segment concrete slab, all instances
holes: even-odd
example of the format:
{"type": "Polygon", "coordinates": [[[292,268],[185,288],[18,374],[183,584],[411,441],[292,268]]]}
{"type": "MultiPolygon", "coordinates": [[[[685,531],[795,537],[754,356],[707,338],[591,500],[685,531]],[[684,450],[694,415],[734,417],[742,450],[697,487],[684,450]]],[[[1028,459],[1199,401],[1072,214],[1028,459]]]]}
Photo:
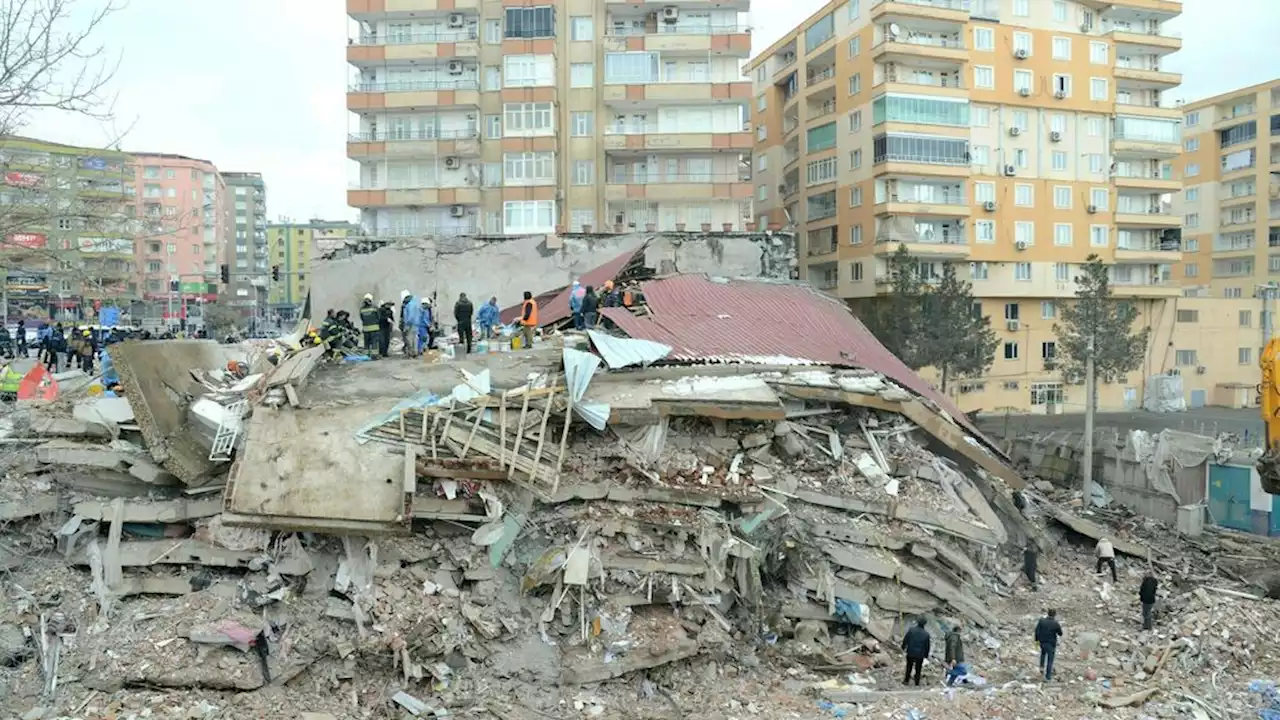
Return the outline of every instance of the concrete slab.
{"type": "Polygon", "coordinates": [[[325,520],[338,522],[336,529],[346,529],[351,522],[380,527],[384,533],[404,530],[403,451],[380,443],[358,444],[354,435],[369,416],[385,411],[390,404],[384,401],[356,405],[323,407],[306,410],[257,408],[247,424],[244,450],[232,468],[226,493],[226,508],[240,523],[279,528],[279,518],[305,519],[309,528],[323,530],[325,520]]]}

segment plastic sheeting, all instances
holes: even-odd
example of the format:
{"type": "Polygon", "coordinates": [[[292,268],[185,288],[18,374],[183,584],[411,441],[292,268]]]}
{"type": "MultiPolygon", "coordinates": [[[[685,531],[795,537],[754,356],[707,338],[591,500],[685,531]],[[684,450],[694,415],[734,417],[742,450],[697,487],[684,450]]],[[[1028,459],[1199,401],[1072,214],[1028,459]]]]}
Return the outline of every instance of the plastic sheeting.
{"type": "Polygon", "coordinates": [[[615,337],[595,330],[588,330],[587,333],[592,343],[610,369],[615,369],[632,366],[647,366],[666,357],[673,350],[670,346],[648,340],[615,337]]]}
{"type": "Polygon", "coordinates": [[[602,362],[600,358],[593,354],[566,347],[563,351],[563,360],[566,377],[566,385],[572,406],[576,414],[597,430],[604,431],[611,411],[609,404],[596,402],[581,402],[591,381],[602,362]]]}
{"type": "Polygon", "coordinates": [[[1128,433],[1122,457],[1131,458],[1141,465],[1151,489],[1168,495],[1180,504],[1184,502],[1178,495],[1173,479],[1173,473],[1182,468],[1199,466],[1211,457],[1217,462],[1228,462],[1233,452],[1220,439],[1166,429],[1155,435],[1141,430],[1133,430],[1128,433]]]}
{"type": "Polygon", "coordinates": [[[1150,376],[1146,381],[1143,405],[1143,409],[1152,412],[1162,413],[1173,412],[1184,412],[1187,408],[1184,392],[1183,379],[1181,375],[1162,375],[1150,376]]]}

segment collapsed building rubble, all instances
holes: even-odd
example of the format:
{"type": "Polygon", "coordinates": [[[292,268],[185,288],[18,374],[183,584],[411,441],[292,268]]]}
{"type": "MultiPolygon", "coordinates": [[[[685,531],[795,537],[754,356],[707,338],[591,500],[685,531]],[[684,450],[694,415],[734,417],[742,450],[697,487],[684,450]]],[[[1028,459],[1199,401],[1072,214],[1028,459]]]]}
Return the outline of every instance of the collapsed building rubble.
{"type": "Polygon", "coordinates": [[[145,401],[158,429],[148,438],[138,422],[66,424],[53,407],[23,408],[60,423],[13,423],[8,437],[37,452],[12,464],[0,492],[0,559],[9,557],[0,620],[0,669],[17,713],[174,717],[822,717],[877,703],[928,717],[1039,717],[1046,702],[1075,717],[1106,709],[1115,717],[1228,717],[1254,700],[1237,676],[1274,672],[1266,632],[1280,625],[1274,606],[1211,567],[1216,554],[1271,555],[1244,542],[1206,535],[1184,549],[1156,523],[1080,506],[1080,499],[1028,483],[954,407],[889,354],[838,304],[797,285],[674,276],[644,282],[645,307],[613,313],[616,331],[554,334],[532,350],[435,363],[409,362],[321,365],[317,354],[280,341],[274,363],[246,351],[244,379],[202,369],[197,387],[178,393],[173,377],[125,393],[131,406],[145,401]],[[988,692],[895,691],[900,634],[914,617],[928,617],[932,633],[960,622],[988,692]],[[1126,579],[1152,564],[1168,591],[1161,634],[1138,632],[1125,588],[1093,579],[1091,543],[1104,535],[1133,558],[1126,579]],[[1071,633],[1067,670],[1103,678],[1077,687],[1031,686],[1030,626],[1049,602],[1057,604],[1071,633]],[[228,456],[195,473],[170,449],[211,437],[191,410],[201,400],[248,411],[228,456]],[[1018,579],[1021,550],[1032,545],[1044,553],[1039,594],[1018,579]]]}

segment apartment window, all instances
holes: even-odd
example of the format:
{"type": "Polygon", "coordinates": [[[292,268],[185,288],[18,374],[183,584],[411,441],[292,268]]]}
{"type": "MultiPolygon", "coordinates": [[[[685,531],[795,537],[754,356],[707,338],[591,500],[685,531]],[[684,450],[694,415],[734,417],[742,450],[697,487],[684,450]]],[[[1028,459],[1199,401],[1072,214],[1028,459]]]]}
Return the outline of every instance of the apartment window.
{"type": "Polygon", "coordinates": [[[485,91],[497,91],[501,89],[501,68],[496,66],[486,66],[483,70],[483,83],[485,91]]]}
{"type": "Polygon", "coordinates": [[[835,181],[838,171],[838,163],[836,157],[829,157],[821,160],[810,162],[806,165],[806,180],[808,185],[812,185],[835,181]]]}
{"type": "Polygon", "coordinates": [[[861,281],[863,278],[863,267],[861,262],[855,262],[851,264],[851,277],[852,281],[857,282],[861,281]]]}
{"type": "Polygon", "coordinates": [[[850,189],[850,198],[849,202],[851,207],[860,207],[863,203],[863,192],[861,187],[854,187],[850,189]]]}
{"type": "Polygon", "coordinates": [[[1069,209],[1071,206],[1071,188],[1068,186],[1054,186],[1053,193],[1054,207],[1060,209],[1069,209]]]}
{"type": "Polygon", "coordinates": [[[1027,246],[1033,245],[1035,240],[1034,223],[1027,221],[1015,222],[1015,242],[1027,246]]]}
{"type": "Polygon", "coordinates": [[[1030,92],[1032,88],[1033,76],[1031,70],[1014,70],[1013,79],[1014,90],[1020,93],[1024,91],[1030,92]]]}
{"type": "Polygon", "coordinates": [[[1090,44],[1090,62],[1093,64],[1110,65],[1109,54],[1109,48],[1108,43],[1092,41],[1090,44]]]}
{"type": "Polygon", "coordinates": [[[1014,110],[1012,113],[1011,122],[1011,126],[1016,127],[1022,132],[1026,132],[1029,127],[1029,116],[1027,112],[1023,110],[1014,110]]]}
{"type": "Polygon", "coordinates": [[[171,198],[176,198],[176,188],[170,187],[165,189],[165,193],[166,197],[171,198]]]}
{"type": "Polygon", "coordinates": [[[166,169],[166,179],[176,179],[176,173],[174,169],[166,169]]]}
{"type": "MultiPolygon", "coordinates": [[[[504,57],[503,72],[505,87],[523,87],[550,86],[554,85],[554,57],[549,55],[513,55],[504,57]]],[[[509,16],[512,11],[518,9],[508,10],[509,16]]]]}
{"type": "Polygon", "coordinates": [[[1090,174],[1102,174],[1104,170],[1104,159],[1102,154],[1088,154],[1089,168],[1090,174]]]}
{"type": "Polygon", "coordinates": [[[1055,95],[1060,95],[1066,97],[1070,97],[1072,93],[1072,80],[1071,75],[1066,74],[1057,73],[1053,75],[1053,86],[1055,95]]]}
{"type": "Polygon", "coordinates": [[[757,201],[767,201],[769,192],[767,184],[759,184],[757,190],[757,201]]]}
{"type": "Polygon", "coordinates": [[[1100,137],[1103,133],[1103,119],[1096,116],[1089,116],[1086,121],[1086,133],[1092,137],[1100,137]]]}
{"type": "Polygon", "coordinates": [[[857,169],[861,167],[862,161],[862,150],[855,150],[850,153],[850,161],[852,169],[857,169]]]}
{"type": "Polygon", "coordinates": [[[755,156],[756,172],[763,172],[768,170],[768,156],[763,154],[755,156]]]}
{"type": "Polygon", "coordinates": [[[1198,252],[1199,248],[1199,240],[1194,238],[1183,238],[1185,252],[1198,252]]]}
{"type": "Polygon", "coordinates": [[[1200,224],[1200,217],[1198,213],[1187,213],[1184,218],[1184,225],[1188,228],[1198,228],[1200,224]]]}
{"type": "Polygon", "coordinates": [[[571,39],[574,41],[590,41],[594,40],[593,18],[589,16],[578,16],[571,18],[571,39]]]}
{"type": "Polygon", "coordinates": [[[756,104],[758,112],[764,112],[767,108],[767,95],[762,93],[757,98],[757,102],[756,104]]]}
{"type": "Polygon", "coordinates": [[[549,135],[554,131],[554,121],[552,109],[552,103],[509,103],[504,105],[504,115],[505,135],[509,137],[516,136],[549,135]]]}
{"type": "Polygon", "coordinates": [[[1190,263],[1184,266],[1184,273],[1186,277],[1190,278],[1198,276],[1198,264],[1194,263],[1190,263]]]}
{"type": "Polygon", "coordinates": [[[1199,149],[1200,143],[1199,138],[1189,138],[1185,140],[1185,149],[1189,152],[1193,152],[1199,149]]]}
{"type": "Polygon", "coordinates": [[[989,265],[985,262],[969,262],[970,280],[985,280],[989,279],[989,265]]]}
{"type": "Polygon", "coordinates": [[[1187,114],[1185,118],[1185,126],[1192,127],[1199,125],[1200,115],[1199,111],[1195,111],[1187,114]]]}
{"type": "Polygon", "coordinates": [[[847,53],[849,58],[857,57],[860,53],[860,36],[854,36],[847,42],[847,53]]]}
{"type": "Polygon", "coordinates": [[[1030,0],[1013,0],[1012,15],[1019,17],[1030,17],[1030,0]]]}
{"type": "Polygon", "coordinates": [[[1052,168],[1055,171],[1063,171],[1067,170],[1067,153],[1064,151],[1053,151],[1051,156],[1052,168]]]}
{"type": "Polygon", "coordinates": [[[1176,322],[1185,323],[1194,323],[1199,321],[1198,310],[1190,309],[1179,309],[1176,313],[1176,322]]]}
{"type": "Polygon", "coordinates": [[[1053,37],[1052,42],[1052,58],[1058,60],[1071,60],[1071,39],[1063,37],[1053,37]]]}
{"type": "Polygon", "coordinates": [[[981,89],[994,89],[995,85],[994,78],[994,68],[990,66],[974,66],[973,70],[974,74],[974,87],[981,89]]]}
{"type": "Polygon", "coordinates": [[[805,31],[804,36],[804,47],[806,52],[811,52],[824,43],[833,36],[835,30],[834,25],[834,15],[829,13],[809,26],[805,31]]]}
{"type": "Polygon", "coordinates": [[[594,114],[590,111],[576,111],[571,114],[571,118],[572,124],[572,136],[583,137],[594,135],[594,114]]]}
{"type": "Polygon", "coordinates": [[[850,236],[849,240],[851,245],[861,245],[863,242],[863,231],[861,223],[850,226],[850,236]]]}
{"type": "Polygon", "coordinates": [[[585,88],[594,87],[594,63],[573,63],[571,66],[571,87],[576,88],[585,88]]]}
{"type": "Polygon", "coordinates": [[[504,231],[508,234],[542,234],[555,232],[556,208],[554,201],[509,201],[504,203],[503,209],[504,231]]]}
{"type": "Polygon", "coordinates": [[[1091,100],[1100,101],[1106,101],[1110,99],[1109,88],[1109,81],[1105,78],[1095,78],[1090,78],[1090,96],[1091,100]]]}
{"type": "Polygon", "coordinates": [[[1252,314],[1250,310],[1241,310],[1239,313],[1239,325],[1242,327],[1251,327],[1251,316],[1252,314]]]}
{"type": "MultiPolygon", "coordinates": [[[[1236,287],[1224,288],[1224,298],[1233,299],[1238,299],[1242,297],[1242,288],[1236,287]]],[[[1265,314],[1263,320],[1265,325],[1270,325],[1266,321],[1265,314]]],[[[1252,268],[1250,263],[1250,269],[1246,272],[1252,272],[1252,268]]]]}
{"type": "Polygon", "coordinates": [[[1041,301],[1041,319],[1054,319],[1056,316],[1056,305],[1055,301],[1050,300],[1041,301]]]}
{"type": "Polygon", "coordinates": [[[1055,22],[1064,23],[1068,21],[1068,8],[1065,0],[1054,0],[1053,9],[1053,14],[1055,22]]]}
{"type": "Polygon", "coordinates": [[[990,244],[995,243],[995,222],[991,220],[979,220],[974,222],[975,243],[990,244]]]}
{"type": "Polygon", "coordinates": [[[594,184],[594,160],[575,160],[573,166],[573,185],[588,186],[594,184]]]}
{"type": "Polygon", "coordinates": [[[859,16],[860,10],[860,0],[850,0],[847,4],[847,18],[850,20],[854,20],[859,16]]]}
{"type": "Polygon", "coordinates": [[[1200,172],[1200,166],[1196,163],[1190,163],[1186,165],[1184,172],[1185,177],[1193,177],[1198,176],[1200,172]]]}
{"type": "Polygon", "coordinates": [[[493,139],[502,137],[502,115],[485,115],[486,131],[486,138],[493,139]]]}
{"type": "Polygon", "coordinates": [[[1066,263],[1054,263],[1054,269],[1055,281],[1059,283],[1065,283],[1070,281],[1070,265],[1066,263]]]}
{"type": "Polygon", "coordinates": [[[508,185],[523,185],[554,181],[554,153],[547,152],[504,153],[504,183],[508,185]]]}
{"type": "Polygon", "coordinates": [[[1032,34],[1024,32],[1013,32],[1013,46],[1014,50],[1023,52],[1028,55],[1032,54],[1032,34]]]}
{"type": "Polygon", "coordinates": [[[1032,276],[1031,263],[1027,262],[1019,262],[1015,264],[1015,281],[1030,281],[1032,276]]]}
{"type": "Polygon", "coordinates": [[[1050,130],[1057,133],[1065,134],[1067,129],[1067,119],[1065,115],[1060,113],[1056,113],[1050,116],[1050,130]]]}
{"type": "Polygon", "coordinates": [[[756,131],[758,141],[764,141],[767,136],[767,125],[761,124],[756,128],[757,132],[756,131]]]}
{"type": "Polygon", "coordinates": [[[981,167],[985,167],[989,165],[990,161],[990,147],[983,145],[971,146],[971,163],[976,166],[981,167]]]}
{"type": "Polygon", "coordinates": [[[861,89],[861,80],[860,73],[856,73],[850,77],[848,82],[849,84],[848,91],[850,95],[854,95],[860,93],[861,89]]]}
{"type": "Polygon", "coordinates": [[[1197,365],[1197,354],[1196,350],[1176,350],[1175,357],[1175,363],[1179,366],[1193,366],[1197,365]]]}
{"type": "Polygon", "coordinates": [[[1016,166],[1021,169],[1027,169],[1029,162],[1029,155],[1028,150],[1020,148],[1014,150],[1014,161],[1016,166]]]}
{"type": "Polygon", "coordinates": [[[849,114],[849,132],[855,132],[861,129],[862,125],[862,115],[860,109],[859,111],[855,111],[849,114]]]}
{"type": "Polygon", "coordinates": [[[996,198],[995,187],[994,183],[988,182],[974,182],[974,195],[976,203],[994,202],[996,198]]]}
{"type": "Polygon", "coordinates": [[[486,44],[500,44],[502,41],[502,25],[501,20],[493,19],[495,20],[486,20],[484,26],[484,39],[486,44]]]}
{"type": "Polygon", "coordinates": [[[160,179],[160,168],[153,166],[144,167],[143,175],[144,179],[160,179]]]}
{"type": "Polygon", "coordinates": [[[975,50],[984,51],[991,51],[995,50],[994,32],[992,28],[986,27],[975,27],[973,30],[973,45],[975,50]]]}
{"type": "Polygon", "coordinates": [[[1005,360],[1019,360],[1019,348],[1017,342],[1005,342],[1003,346],[1003,355],[1005,360]]]}
{"type": "Polygon", "coordinates": [[[1090,192],[1090,204],[1100,211],[1106,211],[1109,207],[1109,188],[1092,188],[1090,192]]]}
{"type": "Polygon", "coordinates": [[[970,113],[970,124],[974,127],[988,127],[990,124],[990,110],[988,107],[972,106],[970,113]]]}
{"type": "Polygon", "coordinates": [[[1245,348],[1238,348],[1238,364],[1243,365],[1250,365],[1252,362],[1252,348],[1245,347],[1245,348]]]}
{"type": "Polygon", "coordinates": [[[532,7],[510,8],[505,11],[505,38],[546,38],[555,37],[555,11],[553,7],[532,7]]]}
{"type": "Polygon", "coordinates": [[[1056,358],[1056,343],[1053,341],[1044,341],[1041,343],[1042,347],[1042,358],[1045,360],[1051,360],[1056,358]]]}
{"type": "Polygon", "coordinates": [[[1090,247],[1109,247],[1109,234],[1110,228],[1106,225],[1090,225],[1090,247]]]}
{"type": "Polygon", "coordinates": [[[1029,184],[1015,184],[1015,205],[1019,206],[1030,207],[1034,206],[1034,199],[1033,186],[1029,184]]]}

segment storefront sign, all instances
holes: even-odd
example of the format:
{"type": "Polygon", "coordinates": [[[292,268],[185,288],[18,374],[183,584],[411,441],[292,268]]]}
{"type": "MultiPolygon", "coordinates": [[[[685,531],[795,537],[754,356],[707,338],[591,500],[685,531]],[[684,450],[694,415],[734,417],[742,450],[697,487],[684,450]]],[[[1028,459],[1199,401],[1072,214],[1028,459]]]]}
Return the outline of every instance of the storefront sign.
{"type": "Polygon", "coordinates": [[[78,241],[79,251],[86,253],[108,253],[133,254],[133,241],[122,238],[82,237],[78,241]]]}
{"type": "Polygon", "coordinates": [[[10,294],[21,293],[47,293],[49,289],[47,276],[41,274],[17,272],[10,272],[5,279],[5,291],[10,294]]]}
{"type": "Polygon", "coordinates": [[[4,172],[4,183],[10,186],[24,188],[33,188],[39,186],[42,182],[42,176],[30,173],[17,172],[4,172]]]}
{"type": "Polygon", "coordinates": [[[6,244],[12,247],[19,247],[29,249],[43,249],[47,247],[47,236],[39,233],[13,233],[6,236],[6,244]]]}

